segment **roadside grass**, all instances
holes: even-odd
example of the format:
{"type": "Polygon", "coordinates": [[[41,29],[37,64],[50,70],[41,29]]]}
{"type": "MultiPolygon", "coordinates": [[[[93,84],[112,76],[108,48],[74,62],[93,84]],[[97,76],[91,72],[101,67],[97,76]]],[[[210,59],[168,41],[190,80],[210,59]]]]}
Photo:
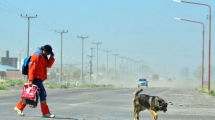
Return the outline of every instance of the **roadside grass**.
{"type": "Polygon", "coordinates": [[[102,84],[97,84],[99,85],[95,84],[84,84],[86,85],[81,85],[78,87],[85,88],[110,88],[115,87],[113,85],[109,84],[108,85],[102,84]]]}
{"type": "Polygon", "coordinates": [[[8,90],[9,89],[6,85],[0,84],[0,90],[8,90]]]}
{"type": "MultiPolygon", "coordinates": [[[[109,84],[105,85],[107,84],[85,84],[77,85],[77,86],[74,84],[67,82],[69,83],[60,83],[60,84],[56,82],[48,81],[48,80],[44,82],[43,83],[46,89],[47,88],[54,89],[59,88],[63,89],[74,88],[108,88],[112,87],[110,88],[114,87],[113,85],[109,84]]],[[[13,87],[18,86],[18,87],[22,87],[24,83],[28,82],[24,80],[18,80],[6,79],[2,80],[1,78],[0,83],[0,90],[8,90],[13,87]]]]}
{"type": "Polygon", "coordinates": [[[17,80],[7,79],[3,79],[5,80],[0,80],[0,90],[9,90],[10,87],[18,86],[22,86],[26,81],[18,79],[17,80]]]}
{"type": "Polygon", "coordinates": [[[198,88],[196,88],[194,89],[202,93],[206,93],[212,96],[215,96],[215,89],[211,89],[209,92],[207,88],[196,87],[198,88]]]}
{"type": "Polygon", "coordinates": [[[58,88],[66,89],[71,88],[110,88],[115,87],[113,85],[109,84],[108,85],[104,84],[86,84],[78,85],[76,86],[75,84],[67,83],[63,83],[59,84],[55,82],[50,82],[46,81],[45,83],[44,81],[44,86],[47,88],[53,89],[58,88]]]}

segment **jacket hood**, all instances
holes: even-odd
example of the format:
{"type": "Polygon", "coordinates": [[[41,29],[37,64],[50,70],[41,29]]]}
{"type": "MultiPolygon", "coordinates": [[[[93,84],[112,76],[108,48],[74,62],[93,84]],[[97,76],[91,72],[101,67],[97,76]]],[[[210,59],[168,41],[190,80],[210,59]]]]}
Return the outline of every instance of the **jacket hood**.
{"type": "Polygon", "coordinates": [[[36,48],[35,53],[39,53],[42,54],[44,58],[48,59],[46,55],[45,56],[40,48],[36,48]]]}
{"type": "Polygon", "coordinates": [[[41,53],[42,55],[42,50],[40,48],[36,48],[35,53],[41,53]]]}

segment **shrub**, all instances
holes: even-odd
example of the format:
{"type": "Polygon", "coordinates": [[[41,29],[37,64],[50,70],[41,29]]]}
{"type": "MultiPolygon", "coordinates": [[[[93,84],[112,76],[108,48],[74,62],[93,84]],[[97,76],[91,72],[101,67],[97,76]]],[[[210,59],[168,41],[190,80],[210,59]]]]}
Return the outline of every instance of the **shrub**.
{"type": "Polygon", "coordinates": [[[8,90],[8,87],[4,84],[0,84],[0,90],[8,90]]]}

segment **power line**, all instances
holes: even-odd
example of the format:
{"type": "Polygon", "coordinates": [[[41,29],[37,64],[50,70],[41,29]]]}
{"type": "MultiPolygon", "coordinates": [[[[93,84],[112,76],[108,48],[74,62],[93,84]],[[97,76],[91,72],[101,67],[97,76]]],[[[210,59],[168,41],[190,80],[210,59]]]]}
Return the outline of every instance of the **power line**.
{"type": "Polygon", "coordinates": [[[3,1],[17,10],[21,12],[27,13],[27,12],[20,9],[19,9],[6,1],[6,0],[3,1]]]}
{"type": "MultiPolygon", "coordinates": [[[[3,6],[9,10],[3,10],[5,9],[0,8],[0,10],[13,14],[20,14],[20,12],[24,13],[28,13],[27,12],[20,9],[11,4],[5,0],[3,1],[6,3],[0,2],[2,6],[3,6]]],[[[33,23],[34,26],[45,31],[52,31],[56,30],[52,27],[51,27],[40,18],[39,19],[44,25],[41,24],[35,21],[32,21],[36,23],[33,23]],[[35,25],[36,24],[38,25],[35,25]],[[40,26],[42,27],[39,27],[40,26]]]]}
{"type": "Polygon", "coordinates": [[[5,10],[2,8],[0,8],[0,10],[5,11],[3,12],[7,12],[13,14],[18,14],[10,11],[5,10]]]}
{"type": "Polygon", "coordinates": [[[20,12],[18,12],[14,10],[13,10],[2,2],[0,2],[2,6],[3,6],[14,13],[20,14],[18,13],[20,12]]]}
{"type": "Polygon", "coordinates": [[[51,30],[44,27],[42,27],[42,25],[34,21],[32,21],[32,25],[33,25],[39,29],[45,31],[53,31],[55,30],[51,30]]]}
{"type": "Polygon", "coordinates": [[[135,51],[131,51],[117,50],[113,50],[113,51],[121,53],[127,53],[125,54],[130,53],[134,54],[132,53],[139,54],[147,54],[155,56],[155,55],[168,56],[178,56],[185,57],[183,56],[192,57],[198,57],[202,55],[196,55],[198,54],[194,55],[190,55],[176,54],[170,54],[166,53],[168,54],[163,53],[153,52],[145,52],[135,51]]]}
{"type": "Polygon", "coordinates": [[[54,30],[54,28],[50,26],[45,22],[44,23],[44,19],[43,21],[41,18],[38,19],[42,21],[42,24],[43,22],[45,26],[46,24],[47,28],[48,28],[52,30],[54,30]]]}

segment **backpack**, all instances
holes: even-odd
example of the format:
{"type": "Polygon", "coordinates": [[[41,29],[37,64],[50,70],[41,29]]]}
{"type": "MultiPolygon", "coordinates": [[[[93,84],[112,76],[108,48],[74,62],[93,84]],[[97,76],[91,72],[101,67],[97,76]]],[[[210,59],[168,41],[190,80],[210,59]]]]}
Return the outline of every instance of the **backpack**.
{"type": "MultiPolygon", "coordinates": [[[[22,66],[22,74],[27,75],[28,75],[28,71],[29,69],[31,56],[29,56],[25,58],[22,66]]],[[[38,53],[34,53],[37,54],[39,57],[39,61],[40,59],[40,54],[38,53]]]]}

